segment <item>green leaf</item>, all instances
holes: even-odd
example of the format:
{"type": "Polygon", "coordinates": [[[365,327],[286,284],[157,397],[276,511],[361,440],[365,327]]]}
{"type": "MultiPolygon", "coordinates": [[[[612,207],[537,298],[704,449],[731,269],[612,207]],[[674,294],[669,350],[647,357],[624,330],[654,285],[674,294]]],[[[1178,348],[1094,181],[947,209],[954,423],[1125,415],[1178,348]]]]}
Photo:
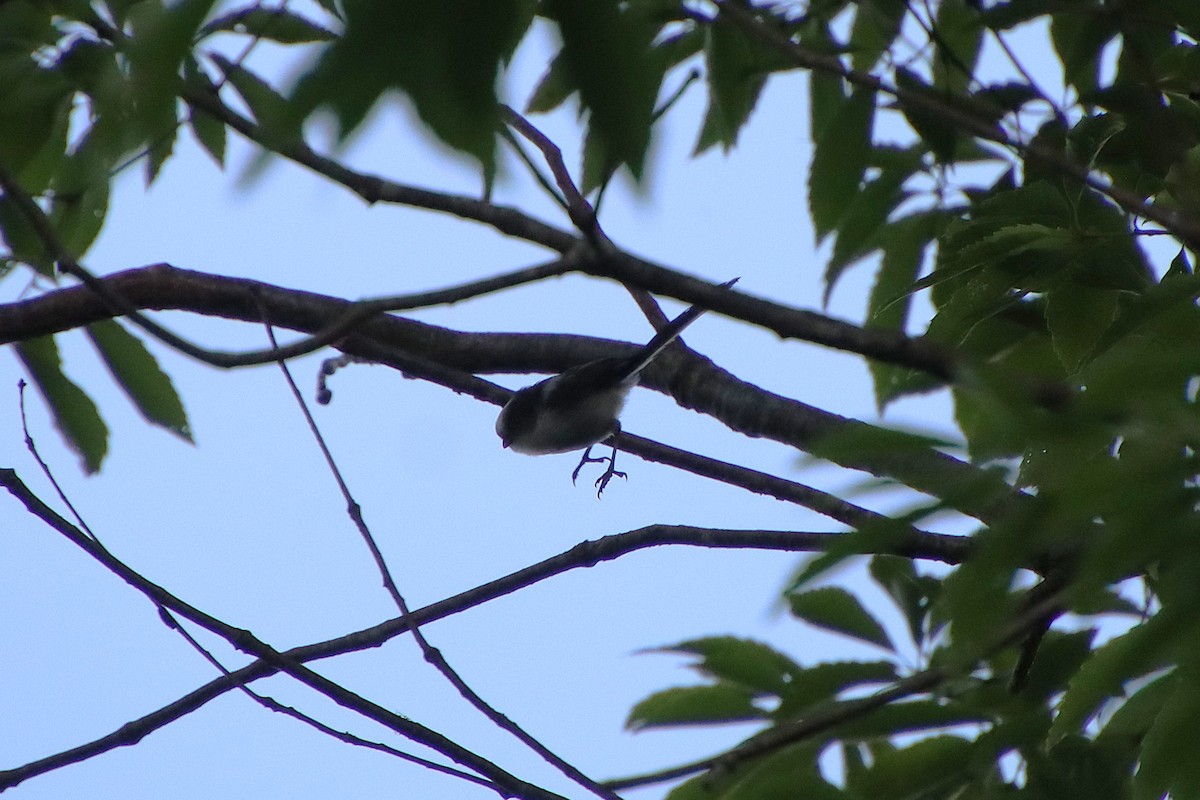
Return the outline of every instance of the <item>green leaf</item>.
{"type": "Polygon", "coordinates": [[[823,302],[827,303],[836,283],[847,267],[876,251],[883,243],[884,227],[890,215],[909,194],[902,189],[903,185],[921,166],[920,155],[896,149],[878,148],[872,158],[880,167],[878,175],[870,179],[852,198],[840,220],[831,258],[826,270],[823,302]]]}
{"type": "Polygon", "coordinates": [[[62,372],[60,355],[53,336],[43,336],[14,343],[17,354],[48,406],[56,427],[69,447],[80,457],[85,471],[90,474],[98,471],[107,451],[108,430],[91,398],[62,372]]]}
{"type": "Polygon", "coordinates": [[[1200,716],[1200,689],[1189,681],[1177,681],[1173,695],[1165,704],[1148,731],[1142,744],[1140,763],[1134,786],[1136,800],[1156,800],[1168,794],[1173,798],[1194,798],[1200,796],[1200,759],[1196,758],[1195,725],[1200,716]]]}
{"type": "Polygon", "coordinates": [[[708,686],[679,687],[658,692],[636,704],[631,711],[625,726],[632,731],[640,731],[648,728],[687,725],[707,725],[717,723],[741,722],[766,718],[766,712],[754,705],[755,693],[746,689],[725,684],[708,686]]]}
{"type": "Polygon", "coordinates": [[[953,160],[958,144],[960,131],[945,115],[932,109],[920,98],[925,97],[936,107],[950,104],[947,97],[936,92],[915,73],[902,67],[895,71],[897,86],[903,91],[897,98],[901,109],[907,121],[934,154],[940,162],[947,163],[953,160]]]}
{"type": "Polygon", "coordinates": [[[839,738],[865,740],[874,740],[914,734],[926,734],[952,727],[981,725],[992,721],[986,712],[941,700],[915,700],[896,703],[873,710],[870,714],[852,716],[845,722],[838,725],[831,735],[839,738]]]}
{"type": "Polygon", "coordinates": [[[1164,707],[1174,695],[1177,689],[1180,677],[1177,671],[1174,670],[1158,677],[1143,686],[1125,700],[1106,722],[1098,735],[1097,740],[1109,739],[1141,741],[1155,721],[1164,707]]]}
{"type": "Polygon", "coordinates": [[[188,123],[197,141],[202,147],[213,159],[220,168],[224,167],[225,150],[227,141],[225,124],[203,112],[192,109],[188,115],[188,123]]]}
{"type": "Polygon", "coordinates": [[[225,78],[235,89],[249,108],[256,122],[270,130],[278,126],[287,114],[288,100],[266,81],[255,73],[215,52],[209,56],[220,68],[225,78]]]}
{"type": "Polygon", "coordinates": [[[52,277],[55,275],[53,261],[41,237],[31,223],[22,208],[8,195],[0,193],[0,242],[7,245],[12,260],[32,266],[41,274],[52,277]]]}
{"type": "Polygon", "coordinates": [[[330,107],[339,121],[339,139],[344,141],[361,126],[370,110],[389,92],[396,89],[408,96],[422,122],[443,143],[474,158],[481,165],[486,182],[490,182],[496,167],[495,138],[501,121],[495,88],[501,62],[508,60],[532,19],[532,7],[524,0],[445,0],[435,3],[407,0],[378,3],[367,0],[346,0],[346,32],[326,48],[318,60],[299,81],[290,100],[294,119],[303,120],[319,108],[330,107]]]}
{"type": "Polygon", "coordinates": [[[971,781],[971,743],[961,737],[939,736],[919,741],[909,747],[879,754],[874,764],[859,778],[862,795],[877,800],[884,800],[917,797],[949,797],[960,796],[955,787],[963,787],[971,781]]]}
{"type": "Polygon", "coordinates": [[[802,592],[787,594],[787,600],[793,615],[818,627],[840,633],[889,650],[895,649],[883,626],[866,610],[855,596],[844,590],[836,587],[825,587],[802,592]]]}
{"type": "Polygon", "coordinates": [[[742,31],[726,24],[706,27],[706,45],[705,50],[709,91],[709,104],[703,128],[694,153],[698,154],[715,144],[721,144],[727,152],[735,145],[740,131],[751,115],[766,81],[762,46],[748,39],[742,31]]]}
{"type": "Polygon", "coordinates": [[[610,163],[627,165],[635,179],[640,179],[649,145],[655,105],[666,64],[651,48],[659,25],[635,5],[608,0],[581,3],[574,0],[547,0],[542,11],[557,24],[563,43],[561,54],[564,70],[578,89],[583,107],[589,112],[589,138],[594,136],[610,163]]]}
{"type": "Polygon", "coordinates": [[[869,569],[872,579],[888,594],[904,616],[914,643],[922,644],[928,632],[926,628],[931,608],[940,594],[941,581],[929,576],[918,575],[911,560],[903,557],[887,555],[876,555],[871,558],[869,569]]]}
{"type": "Polygon", "coordinates": [[[760,758],[754,759],[731,772],[700,775],[674,788],[667,796],[668,800],[794,800],[799,797],[808,800],[837,800],[846,797],[845,793],[824,779],[818,767],[819,749],[811,743],[803,742],[781,748],[760,758]]]}
{"type": "Polygon", "coordinates": [[[235,10],[213,19],[201,28],[199,34],[202,38],[218,32],[233,32],[287,44],[304,43],[334,40],[337,34],[301,15],[283,8],[266,8],[256,5],[235,10]]]}
{"type": "MultiPolygon", "coordinates": [[[[914,285],[924,265],[925,254],[945,221],[945,216],[936,212],[917,212],[889,223],[880,238],[883,254],[868,302],[868,325],[903,331],[907,329],[914,285]]],[[[927,390],[938,384],[926,374],[871,359],[868,364],[873,378],[877,406],[881,413],[892,400],[911,392],[927,390]]]]}
{"type": "Polygon", "coordinates": [[[20,182],[27,192],[38,194],[45,189],[67,146],[67,133],[71,104],[71,88],[61,75],[51,70],[38,68],[31,58],[17,57],[0,60],[0,84],[6,87],[0,105],[0,161],[20,182]]]}
{"type": "Polygon", "coordinates": [[[169,376],[163,372],[157,361],[141,341],[128,332],[115,321],[107,320],[88,325],[86,331],[113,377],[147,420],[168,430],[188,442],[193,441],[185,410],[169,376]]]}
{"type": "Polygon", "coordinates": [[[886,52],[899,34],[908,5],[902,0],[862,0],[857,5],[849,43],[852,56],[851,63],[856,70],[867,72],[872,69],[882,54],[886,52]]]}
{"type": "Polygon", "coordinates": [[[896,665],[887,661],[838,661],[821,663],[804,669],[795,675],[781,696],[781,703],[772,715],[777,719],[784,720],[800,716],[815,705],[834,701],[846,689],[883,684],[897,680],[896,665]]]}
{"type": "Polygon", "coordinates": [[[1062,64],[1067,82],[1083,93],[1093,91],[1098,83],[1101,53],[1110,40],[1118,34],[1118,29],[1103,18],[1091,14],[1077,13],[1051,14],[1050,23],[1051,40],[1062,64]]]}
{"type": "Polygon", "coordinates": [[[1118,309],[1118,298],[1116,292],[1079,286],[1069,286],[1048,294],[1046,309],[1047,320],[1055,350],[1068,374],[1075,374],[1094,352],[1098,344],[1116,317],[1118,309]]]}
{"type": "Polygon", "coordinates": [[[1083,737],[1071,736],[1045,751],[1040,748],[1027,748],[1028,768],[1028,787],[1034,797],[1054,798],[1058,800],[1093,800],[1097,798],[1129,798],[1132,753],[1130,746],[1124,743],[1092,741],[1083,737]]]}
{"type": "Polygon", "coordinates": [[[106,146],[96,138],[96,129],[92,128],[66,159],[53,182],[54,194],[50,209],[49,218],[63,245],[77,258],[83,255],[97,238],[107,216],[110,185],[109,171],[111,164],[106,146]]]}
{"type": "Polygon", "coordinates": [[[561,106],[577,89],[568,73],[560,50],[551,61],[534,90],[525,107],[526,113],[547,113],[561,106]]]}
{"type": "Polygon", "coordinates": [[[982,44],[983,30],[982,21],[974,5],[966,0],[943,0],[939,5],[933,27],[936,34],[933,62],[933,84],[935,88],[956,95],[965,94],[970,88],[982,44]]]}
{"type": "Polygon", "coordinates": [[[822,131],[815,147],[809,175],[809,207],[819,241],[836,227],[858,193],[862,178],[870,157],[876,93],[865,89],[856,89],[852,95],[843,102],[837,112],[822,131]]]}
{"type": "Polygon", "coordinates": [[[172,151],[178,127],[177,96],[182,86],[182,68],[184,60],[190,55],[197,30],[213,5],[215,0],[181,0],[169,5],[161,3],[140,3],[130,10],[130,19],[134,30],[127,50],[130,78],[128,85],[133,92],[129,121],[133,137],[147,146],[149,154],[146,164],[147,184],[153,181],[172,151]]]}
{"type": "Polygon", "coordinates": [[[664,648],[659,648],[654,652],[677,652],[701,656],[701,661],[695,665],[698,670],[718,680],[754,691],[778,695],[788,689],[802,669],[789,657],[760,642],[728,636],[689,640],[664,648]]]}
{"type": "Polygon", "coordinates": [[[1166,652],[1180,630],[1180,620],[1168,610],[1164,610],[1142,624],[1115,638],[1097,650],[1089,661],[1085,663],[1072,680],[1059,706],[1059,712],[1050,729],[1050,741],[1056,741],[1071,733],[1080,732],[1104,702],[1122,694],[1124,684],[1163,666],[1169,658],[1166,652]]]}

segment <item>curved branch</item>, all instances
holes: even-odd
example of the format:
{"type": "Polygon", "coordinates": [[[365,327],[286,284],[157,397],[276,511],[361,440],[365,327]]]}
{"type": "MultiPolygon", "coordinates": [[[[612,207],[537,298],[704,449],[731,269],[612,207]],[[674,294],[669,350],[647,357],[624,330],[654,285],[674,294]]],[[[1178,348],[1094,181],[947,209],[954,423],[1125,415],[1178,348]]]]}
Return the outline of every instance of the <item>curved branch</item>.
{"type": "MultiPolygon", "coordinates": [[[[415,742],[419,743],[488,778],[507,795],[546,800],[562,800],[560,796],[522,780],[442,734],[398,714],[345,688],[274,649],[247,630],[235,628],[186,603],[131,569],[48,507],[29,491],[13,469],[0,469],[0,483],[35,516],[57,531],[112,573],[155,603],[217,635],[238,649],[270,665],[274,670],[285,673],[343,706],[356,711],[415,742]]],[[[0,787],[10,786],[24,779],[20,769],[0,772],[0,787]]]]}
{"type": "MultiPolygon", "coordinates": [[[[430,191],[355,171],[330,158],[318,154],[303,143],[280,146],[260,126],[227,106],[216,96],[188,88],[181,97],[192,106],[233,128],[246,138],[301,165],[353,191],[369,203],[386,202],[450,214],[486,224],[500,232],[565,254],[579,254],[587,239],[542,222],[518,210],[462,196],[430,191]]],[[[898,331],[864,328],[814,312],[798,310],[739,294],[731,294],[716,310],[765,327],[783,337],[804,340],[927,372],[948,381],[957,373],[953,355],[945,347],[928,340],[909,337],[898,331]]],[[[588,273],[617,279],[626,284],[691,303],[699,302],[704,283],[626,253],[607,241],[602,253],[590,259],[579,258],[578,269],[588,273]]],[[[571,214],[585,230],[595,230],[594,214],[576,191],[571,214]]],[[[561,163],[555,173],[564,192],[572,185],[561,163]]],[[[522,132],[538,141],[540,134],[530,126],[523,126],[522,132]]],[[[542,142],[543,155],[553,144],[542,142]]]]}
{"type": "MultiPolygon", "coordinates": [[[[752,437],[769,439],[821,455],[824,444],[852,439],[887,444],[870,448],[841,448],[828,456],[842,466],[900,482],[926,494],[947,499],[953,507],[985,521],[993,520],[1010,503],[1024,498],[997,475],[934,450],[915,437],[891,432],[783,397],[739,379],[697,354],[684,351],[664,354],[644,372],[642,385],[672,395],[681,405],[716,418],[734,430],[752,437]]],[[[508,391],[468,373],[559,372],[584,361],[631,352],[636,346],[587,337],[566,335],[462,333],[393,316],[377,315],[338,343],[339,350],[386,364],[494,404],[506,403],[508,391]]],[[[353,302],[250,280],[182,270],[162,264],[113,274],[102,282],[136,308],[181,310],[257,323],[265,308],[274,325],[307,332],[319,331],[347,314],[353,302]]],[[[87,288],[73,287],[0,307],[0,342],[9,342],[81,326],[113,316],[108,306],[87,288]]],[[[682,466],[670,453],[663,451],[662,462],[682,466]]]]}
{"type": "MultiPolygon", "coordinates": [[[[708,529],[685,526],[655,525],[582,543],[558,555],[504,577],[417,610],[410,615],[336,638],[284,651],[280,657],[299,664],[380,646],[408,631],[412,625],[424,626],[571,570],[594,566],[646,548],[675,545],[725,549],[758,549],[788,552],[824,552],[843,535],[835,533],[761,530],[753,531],[708,529]]],[[[217,678],[165,706],[88,743],[15,768],[0,771],[0,791],[36,776],[135,743],[227,692],[280,672],[277,666],[260,659],[242,668],[217,678]]],[[[887,553],[955,564],[967,559],[973,546],[968,538],[926,533],[895,542],[887,553]]]]}

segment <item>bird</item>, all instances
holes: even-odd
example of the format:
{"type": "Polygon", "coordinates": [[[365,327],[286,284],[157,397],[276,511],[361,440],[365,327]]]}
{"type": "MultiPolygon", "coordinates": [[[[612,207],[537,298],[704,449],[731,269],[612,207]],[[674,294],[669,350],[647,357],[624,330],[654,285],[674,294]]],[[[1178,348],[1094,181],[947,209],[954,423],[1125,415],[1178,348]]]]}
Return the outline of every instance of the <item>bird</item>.
{"type": "MultiPolygon", "coordinates": [[[[586,463],[609,462],[606,471],[596,482],[599,496],[612,478],[627,476],[615,469],[616,446],[615,435],[620,432],[619,417],[632,388],[638,384],[641,372],[658,356],[692,323],[708,309],[698,304],[690,307],[666,325],[634,355],[599,359],[572,368],[514,392],[499,414],[495,428],[504,448],[526,455],[545,455],[586,449],[572,476],[573,483],[586,463]],[[613,441],[611,455],[597,458],[591,456],[591,447],[607,440],[613,441]]],[[[739,280],[735,278],[721,285],[722,290],[731,287],[739,280]]]]}

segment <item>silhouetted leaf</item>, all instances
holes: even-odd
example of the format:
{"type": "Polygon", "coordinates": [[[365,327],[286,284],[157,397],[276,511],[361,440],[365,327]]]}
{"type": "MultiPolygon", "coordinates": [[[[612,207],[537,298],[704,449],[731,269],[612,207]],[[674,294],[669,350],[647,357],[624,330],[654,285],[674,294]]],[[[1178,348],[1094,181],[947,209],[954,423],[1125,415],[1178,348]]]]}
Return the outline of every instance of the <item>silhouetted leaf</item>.
{"type": "Polygon", "coordinates": [[[115,321],[107,320],[88,325],[86,331],[113,377],[147,420],[168,430],[188,442],[193,441],[185,410],[170,379],[144,344],[115,321]]]}
{"type": "Polygon", "coordinates": [[[679,687],[658,692],[634,705],[626,722],[626,727],[634,732],[654,727],[740,722],[765,718],[765,712],[754,705],[755,692],[726,684],[709,686],[679,687]]]}
{"type": "Polygon", "coordinates": [[[336,38],[336,34],[319,24],[293,11],[283,8],[265,8],[255,5],[230,11],[210,21],[201,28],[200,36],[206,36],[219,32],[233,32],[287,44],[329,41],[336,38]]]}
{"type": "Polygon", "coordinates": [[[62,372],[59,352],[53,336],[43,336],[15,343],[16,352],[48,406],[56,427],[69,447],[79,455],[86,473],[94,473],[99,470],[107,450],[108,430],[91,398],[62,372]]]}
{"type": "Polygon", "coordinates": [[[841,106],[822,132],[816,143],[809,175],[809,204],[814,226],[819,240],[835,228],[858,193],[863,174],[869,162],[875,106],[875,92],[858,88],[841,106]]]}
{"type": "Polygon", "coordinates": [[[653,652],[673,652],[697,655],[702,659],[694,665],[697,670],[720,681],[741,686],[752,691],[772,693],[778,695],[785,691],[802,668],[787,656],[760,642],[726,636],[689,640],[665,648],[658,648],[653,652]]]}
{"type": "Polygon", "coordinates": [[[844,590],[836,587],[824,587],[803,592],[789,593],[786,598],[794,616],[816,626],[839,633],[891,650],[893,646],[883,626],[866,610],[855,596],[844,590]]]}
{"type": "Polygon", "coordinates": [[[569,0],[553,0],[544,5],[544,12],[557,23],[563,43],[561,54],[562,66],[572,85],[578,88],[583,106],[589,113],[589,138],[595,138],[610,163],[627,165],[635,178],[641,178],[646,153],[649,147],[654,108],[665,65],[651,47],[659,24],[633,4],[620,4],[613,0],[579,3],[569,0]]]}

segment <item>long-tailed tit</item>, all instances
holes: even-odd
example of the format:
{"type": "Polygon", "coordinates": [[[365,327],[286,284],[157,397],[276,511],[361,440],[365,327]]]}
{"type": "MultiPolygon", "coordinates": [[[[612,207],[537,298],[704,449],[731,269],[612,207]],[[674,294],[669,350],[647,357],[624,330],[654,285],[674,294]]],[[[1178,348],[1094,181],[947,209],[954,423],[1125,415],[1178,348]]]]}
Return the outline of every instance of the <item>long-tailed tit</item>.
{"type": "MultiPolygon", "coordinates": [[[[569,452],[587,448],[572,476],[573,481],[586,463],[608,461],[608,467],[596,484],[601,493],[613,476],[626,476],[615,470],[616,435],[620,430],[619,417],[630,391],[638,383],[641,371],[707,309],[695,304],[670,322],[634,355],[626,357],[610,357],[586,363],[516,391],[501,411],[496,423],[496,431],[505,447],[526,455],[543,455],[569,452]],[[591,458],[591,446],[612,438],[612,452],[608,457],[591,458]]],[[[727,289],[737,282],[736,278],[722,285],[727,289]]]]}

